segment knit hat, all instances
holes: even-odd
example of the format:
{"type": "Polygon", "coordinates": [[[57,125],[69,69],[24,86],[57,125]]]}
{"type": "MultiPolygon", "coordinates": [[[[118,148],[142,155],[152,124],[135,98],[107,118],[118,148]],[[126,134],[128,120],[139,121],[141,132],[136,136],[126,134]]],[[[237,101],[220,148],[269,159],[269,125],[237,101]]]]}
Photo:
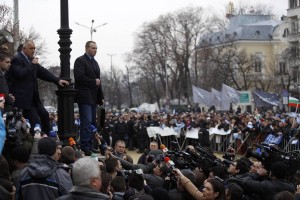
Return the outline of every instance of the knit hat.
{"type": "Polygon", "coordinates": [[[50,156],[54,155],[56,151],[57,144],[54,138],[48,137],[47,137],[40,139],[40,141],[38,143],[38,150],[39,154],[42,154],[50,156]]]}

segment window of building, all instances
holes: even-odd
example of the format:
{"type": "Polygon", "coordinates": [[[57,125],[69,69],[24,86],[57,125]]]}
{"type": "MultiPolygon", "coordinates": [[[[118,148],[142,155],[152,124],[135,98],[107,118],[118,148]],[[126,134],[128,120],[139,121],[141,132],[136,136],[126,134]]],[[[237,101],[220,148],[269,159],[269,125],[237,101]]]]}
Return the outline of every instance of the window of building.
{"type": "Polygon", "coordinates": [[[290,23],[291,29],[291,33],[298,33],[298,19],[296,18],[291,18],[291,25],[290,23]]]}
{"type": "Polygon", "coordinates": [[[298,58],[299,56],[299,43],[297,42],[293,43],[292,42],[291,49],[291,57],[294,58],[298,58]]]}
{"type": "Polygon", "coordinates": [[[284,62],[279,62],[279,73],[282,74],[287,74],[286,63],[284,62]]]}
{"type": "Polygon", "coordinates": [[[262,70],[262,61],[261,57],[256,57],[254,61],[254,71],[257,72],[261,72],[262,70]]]}
{"type": "Polygon", "coordinates": [[[282,36],[283,38],[284,36],[284,38],[288,36],[289,32],[288,28],[287,27],[284,31],[283,35],[282,36]]]}
{"type": "Polygon", "coordinates": [[[297,0],[289,0],[290,4],[290,8],[294,8],[298,6],[297,4],[297,0]]]}

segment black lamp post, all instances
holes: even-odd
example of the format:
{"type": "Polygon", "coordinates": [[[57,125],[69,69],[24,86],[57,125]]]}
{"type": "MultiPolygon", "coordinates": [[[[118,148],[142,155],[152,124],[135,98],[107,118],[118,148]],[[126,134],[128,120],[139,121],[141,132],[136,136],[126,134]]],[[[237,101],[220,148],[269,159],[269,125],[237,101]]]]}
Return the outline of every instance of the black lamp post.
{"type": "Polygon", "coordinates": [[[59,50],[60,54],[61,66],[61,71],[60,78],[68,81],[71,85],[64,87],[59,87],[56,93],[58,97],[58,123],[59,135],[62,140],[66,140],[68,137],[72,137],[76,136],[74,125],[74,98],[76,91],[71,83],[70,72],[70,53],[72,49],[70,47],[72,43],[69,36],[73,33],[69,26],[68,0],[60,0],[61,12],[61,27],[57,31],[61,40],[57,41],[60,46],[59,50]]]}

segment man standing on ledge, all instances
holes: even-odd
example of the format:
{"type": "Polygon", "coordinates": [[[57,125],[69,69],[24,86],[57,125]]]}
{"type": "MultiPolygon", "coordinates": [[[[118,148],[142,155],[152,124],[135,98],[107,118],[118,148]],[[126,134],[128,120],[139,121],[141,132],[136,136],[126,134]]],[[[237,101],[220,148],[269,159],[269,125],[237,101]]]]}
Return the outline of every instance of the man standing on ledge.
{"type": "Polygon", "coordinates": [[[5,75],[7,79],[9,86],[10,91],[15,98],[14,106],[20,109],[23,109],[23,115],[27,120],[28,118],[31,125],[31,133],[33,133],[33,129],[36,124],[40,124],[43,132],[49,135],[50,129],[50,125],[49,114],[43,105],[40,99],[39,95],[37,78],[41,79],[45,81],[54,83],[63,87],[66,85],[69,85],[68,81],[62,80],[55,76],[42,66],[40,65],[37,57],[35,57],[35,50],[36,50],[34,42],[29,40],[23,44],[22,51],[15,55],[11,62],[11,66],[9,70],[5,75]]]}
{"type": "Polygon", "coordinates": [[[90,129],[90,125],[94,125],[96,128],[96,112],[97,104],[101,106],[104,100],[100,78],[100,70],[99,66],[97,62],[94,58],[97,52],[97,47],[96,43],[92,41],[88,41],[85,46],[85,54],[77,58],[74,64],[74,69],[75,87],[78,91],[75,97],[75,102],[78,103],[80,118],[80,144],[81,150],[85,152],[85,155],[91,155],[93,147],[92,146],[92,133],[90,129]]]}

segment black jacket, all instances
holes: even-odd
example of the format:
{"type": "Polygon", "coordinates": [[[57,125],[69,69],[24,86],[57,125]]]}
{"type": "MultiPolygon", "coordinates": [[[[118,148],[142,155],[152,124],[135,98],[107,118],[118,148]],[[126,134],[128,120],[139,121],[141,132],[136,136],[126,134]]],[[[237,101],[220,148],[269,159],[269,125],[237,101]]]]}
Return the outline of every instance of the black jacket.
{"type": "Polygon", "coordinates": [[[248,192],[246,193],[251,193],[256,194],[260,196],[260,199],[271,200],[273,199],[274,195],[280,192],[285,190],[291,192],[293,195],[296,189],[293,184],[285,180],[281,179],[274,179],[272,180],[257,181],[251,180],[245,180],[241,185],[245,192],[246,191],[248,192]]]}
{"type": "Polygon", "coordinates": [[[5,75],[6,76],[10,91],[16,99],[14,105],[19,108],[27,109],[32,107],[33,104],[41,103],[39,96],[37,78],[41,79],[45,81],[54,83],[58,85],[59,78],[55,76],[46,69],[39,64],[33,64],[27,60],[27,59],[22,53],[18,53],[11,61],[11,67],[5,75]]]}
{"type": "Polygon", "coordinates": [[[96,79],[100,79],[100,69],[98,64],[97,61],[93,60],[90,59],[87,54],[83,54],[85,55],[78,57],[75,61],[74,65],[74,69],[75,89],[79,90],[75,96],[75,102],[81,104],[86,104],[95,105],[97,104],[102,105],[103,95],[101,83],[99,87],[96,84],[96,79]]]}

